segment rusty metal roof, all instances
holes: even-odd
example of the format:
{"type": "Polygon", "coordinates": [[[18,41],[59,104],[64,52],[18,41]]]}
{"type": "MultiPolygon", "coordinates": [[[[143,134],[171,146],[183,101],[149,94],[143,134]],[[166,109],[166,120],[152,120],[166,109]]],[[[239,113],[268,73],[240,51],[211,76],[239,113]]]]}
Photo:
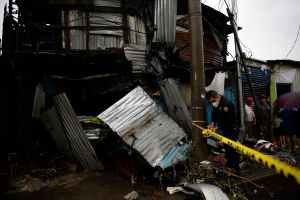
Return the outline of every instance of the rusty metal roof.
{"type": "Polygon", "coordinates": [[[133,90],[98,116],[105,123],[115,132],[130,146],[139,152],[151,166],[155,167],[177,144],[182,139],[186,136],[182,128],[177,125],[151,98],[142,88],[138,86],[133,90]]]}
{"type": "MultiPolygon", "coordinates": [[[[213,38],[209,38],[205,37],[203,38],[204,46],[204,63],[207,64],[211,64],[217,66],[221,66],[222,60],[221,50],[219,48],[217,44],[213,38]]],[[[181,59],[189,62],[191,58],[190,56],[191,54],[191,50],[189,45],[190,39],[189,32],[177,32],[176,35],[176,46],[179,48],[185,47],[179,53],[180,60],[181,59]]]]}

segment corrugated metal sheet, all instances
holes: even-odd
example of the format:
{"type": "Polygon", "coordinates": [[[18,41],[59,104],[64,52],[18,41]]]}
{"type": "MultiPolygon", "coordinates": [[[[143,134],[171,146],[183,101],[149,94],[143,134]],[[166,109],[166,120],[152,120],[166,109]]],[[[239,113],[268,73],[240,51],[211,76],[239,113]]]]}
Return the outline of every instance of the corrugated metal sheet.
{"type": "Polygon", "coordinates": [[[217,186],[209,184],[199,183],[201,184],[188,184],[186,187],[193,190],[198,192],[203,195],[205,200],[229,200],[228,196],[217,186]]]}
{"type": "Polygon", "coordinates": [[[180,140],[186,136],[183,130],[166,114],[160,108],[141,87],[137,87],[98,116],[105,123],[115,132],[130,146],[139,152],[151,166],[155,167],[172,149],[180,140]]]}
{"type": "Polygon", "coordinates": [[[40,112],[43,107],[44,109],[45,103],[45,93],[43,88],[43,84],[42,83],[38,83],[40,84],[37,84],[34,98],[32,112],[32,117],[35,118],[39,118],[40,116],[40,112]]]}
{"type": "MultiPolygon", "coordinates": [[[[253,84],[252,87],[255,94],[257,98],[257,100],[259,96],[263,94],[266,95],[268,95],[270,90],[269,85],[265,85],[253,84]]],[[[243,86],[243,99],[245,103],[247,98],[248,97],[252,97],[252,96],[251,92],[250,87],[249,85],[244,83],[243,86]]]]}
{"type": "MultiPolygon", "coordinates": [[[[261,94],[267,95],[269,94],[270,76],[270,70],[263,69],[256,67],[249,67],[248,74],[249,72],[249,77],[251,81],[253,90],[257,99],[261,94]]],[[[247,98],[252,96],[250,88],[245,72],[242,72],[242,77],[243,93],[243,97],[245,103],[247,98]]]]}
{"type": "Polygon", "coordinates": [[[169,113],[172,117],[179,125],[185,129],[185,131],[191,133],[192,129],[192,122],[190,114],[184,101],[176,83],[174,79],[170,78],[171,79],[166,79],[159,82],[159,84],[162,94],[167,106],[168,110],[169,113]]]}
{"type": "Polygon", "coordinates": [[[85,32],[81,30],[77,30],[73,29],[74,30],[70,30],[70,49],[81,50],[86,49],[86,34],[85,32]]]}
{"type": "Polygon", "coordinates": [[[146,47],[144,47],[133,45],[126,45],[124,48],[124,52],[126,57],[130,62],[131,60],[132,68],[132,72],[133,74],[137,74],[142,73],[145,69],[147,65],[146,62],[146,47]]]}
{"type": "Polygon", "coordinates": [[[158,166],[159,166],[163,169],[165,169],[171,166],[172,166],[178,162],[186,160],[189,153],[191,149],[191,145],[189,144],[184,143],[181,145],[177,145],[174,147],[172,149],[159,163],[158,166]]]}
{"type": "Polygon", "coordinates": [[[121,26],[122,24],[122,14],[120,13],[112,13],[94,12],[90,12],[89,17],[89,22],[90,26],[121,26]]]}
{"type": "Polygon", "coordinates": [[[59,114],[60,119],[65,131],[68,138],[74,154],[78,160],[85,169],[94,170],[100,170],[104,169],[103,165],[102,165],[97,156],[92,146],[86,136],[74,111],[65,93],[52,97],[55,106],[59,114]]]}
{"type": "Polygon", "coordinates": [[[155,5],[154,22],[157,27],[157,30],[154,35],[153,42],[166,42],[175,43],[176,27],[177,6],[177,1],[175,0],[155,0],[155,5]]]}
{"type": "MultiPolygon", "coordinates": [[[[207,64],[211,64],[220,67],[222,62],[222,55],[217,43],[216,42],[213,38],[205,38],[204,36],[203,40],[204,44],[204,63],[207,64]]],[[[191,57],[190,38],[189,32],[177,32],[176,35],[176,47],[180,48],[184,48],[179,52],[179,58],[185,61],[190,62],[191,57]]]]}
{"type": "MultiPolygon", "coordinates": [[[[270,84],[270,70],[267,70],[255,67],[249,67],[248,73],[250,78],[251,82],[255,84],[268,85],[270,84]]],[[[243,72],[241,73],[242,77],[242,81],[246,83],[247,83],[247,78],[245,72],[243,72]]]]}
{"type": "Polygon", "coordinates": [[[51,4],[55,4],[72,5],[80,5],[80,6],[84,5],[95,6],[112,7],[121,7],[121,0],[49,0],[50,5],[51,4]]]}
{"type": "Polygon", "coordinates": [[[121,0],[92,0],[93,3],[91,4],[97,6],[112,7],[121,7],[121,0]]]}
{"type": "Polygon", "coordinates": [[[112,35],[106,35],[98,34],[100,35],[95,34],[91,34],[89,40],[89,49],[94,50],[104,49],[108,48],[112,48],[116,47],[118,48],[122,48],[123,44],[124,44],[123,39],[123,37],[116,36],[112,35]]]}
{"type": "Polygon", "coordinates": [[[142,19],[136,16],[128,16],[128,24],[130,29],[129,30],[129,44],[132,44],[142,46],[146,46],[146,32],[145,25],[142,19]]]}
{"type": "MultiPolygon", "coordinates": [[[[64,20],[67,20],[63,17],[62,22],[64,24],[68,24],[68,26],[83,27],[87,25],[87,19],[89,20],[88,22],[90,29],[89,31],[78,29],[70,29],[70,48],[72,49],[83,50],[87,48],[87,34],[89,34],[89,49],[93,50],[109,48],[122,48],[124,43],[123,39],[122,20],[122,13],[110,13],[90,12],[88,19],[85,14],[86,13],[76,10],[70,10],[68,15],[69,23],[64,20]],[[117,27],[115,28],[108,29],[108,27],[117,27]],[[104,29],[99,29],[101,27],[104,29]]],[[[63,32],[63,38],[66,38],[65,32],[63,32]]],[[[63,16],[65,11],[62,11],[62,16],[63,16]]]]}
{"type": "MultiPolygon", "coordinates": [[[[70,33],[70,48],[73,49],[86,49],[86,35],[84,31],[76,29],[71,29],[69,33],[70,33]]],[[[70,21],[65,21],[64,15],[65,11],[62,11],[62,24],[68,24],[68,26],[86,26],[85,13],[82,12],[77,10],[70,10],[68,16],[68,20],[70,21]]],[[[66,36],[64,30],[63,33],[63,38],[67,37],[66,36]]]]}
{"type": "Polygon", "coordinates": [[[296,71],[292,87],[292,91],[296,92],[300,91],[300,69],[298,68],[297,68],[290,66],[286,66],[276,65],[275,68],[275,72],[278,71],[283,71],[287,70],[296,69],[296,71]]]}
{"type": "Polygon", "coordinates": [[[56,108],[53,105],[53,107],[46,111],[42,113],[41,113],[40,117],[47,130],[51,135],[56,144],[59,151],[65,156],[70,159],[74,158],[73,157],[72,150],[64,130],[63,125],[62,125],[56,108]]]}

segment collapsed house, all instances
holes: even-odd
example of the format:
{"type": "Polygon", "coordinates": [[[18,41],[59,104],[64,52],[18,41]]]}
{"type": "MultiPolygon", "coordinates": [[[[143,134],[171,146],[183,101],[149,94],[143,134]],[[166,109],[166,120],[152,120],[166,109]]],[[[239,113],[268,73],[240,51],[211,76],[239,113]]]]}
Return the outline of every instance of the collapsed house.
{"type": "MultiPolygon", "coordinates": [[[[186,139],[190,135],[192,126],[189,111],[191,107],[190,98],[190,75],[189,18],[186,1],[180,0],[122,0],[65,1],[51,0],[37,1],[22,0],[16,1],[5,10],[3,34],[3,54],[1,64],[6,78],[2,80],[4,115],[10,119],[1,125],[4,141],[9,141],[8,152],[21,152],[38,137],[45,137],[44,132],[49,132],[59,151],[68,157],[75,157],[84,169],[97,170],[103,169],[103,165],[90,139],[95,137],[100,138],[99,133],[87,135],[81,124],[78,116],[97,116],[126,143],[129,149],[134,149],[153,167],[160,166],[163,170],[177,161],[185,159],[190,146],[186,139]],[[159,90],[162,98],[158,101],[166,105],[164,109],[153,102],[154,94],[159,90]],[[143,109],[144,105],[148,105],[148,110],[143,109]],[[162,121],[171,126],[162,125],[162,121]]],[[[231,73],[225,81],[227,46],[227,35],[233,31],[227,23],[230,19],[221,13],[203,4],[204,49],[206,84],[209,88],[214,89],[214,79],[222,78],[223,93],[235,101],[235,75],[231,73]]]]}

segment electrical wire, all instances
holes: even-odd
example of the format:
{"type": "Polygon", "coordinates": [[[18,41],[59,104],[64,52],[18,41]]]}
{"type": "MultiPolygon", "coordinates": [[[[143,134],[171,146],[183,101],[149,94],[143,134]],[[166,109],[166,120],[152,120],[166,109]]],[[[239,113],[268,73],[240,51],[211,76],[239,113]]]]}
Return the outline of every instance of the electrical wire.
{"type": "Polygon", "coordinates": [[[287,59],[287,58],[290,54],[294,48],[296,43],[297,43],[298,38],[300,29],[300,25],[299,24],[297,35],[295,40],[292,46],[292,47],[286,56],[285,59],[287,59]]]}
{"type": "MultiPolygon", "coordinates": [[[[252,57],[252,53],[251,49],[246,46],[241,40],[242,39],[238,38],[239,42],[241,43],[244,48],[244,50],[250,55],[248,57],[252,58],[250,57],[252,57]]],[[[230,9],[229,6],[229,2],[228,4],[226,0],[224,0],[225,3],[228,9],[230,9]]],[[[236,2],[236,15],[238,12],[238,7],[236,2]]],[[[238,28],[237,23],[234,18],[233,21],[238,28]]]]}
{"type": "MultiPolygon", "coordinates": [[[[218,32],[223,39],[228,39],[224,36],[223,35],[217,28],[216,28],[202,15],[203,20],[206,21],[209,26],[213,29],[214,29],[214,31],[218,32]]],[[[187,15],[187,17],[182,20],[186,21],[190,19],[188,18],[192,15],[196,14],[200,14],[202,12],[195,12],[193,13],[189,13],[191,14],[187,15]]]]}

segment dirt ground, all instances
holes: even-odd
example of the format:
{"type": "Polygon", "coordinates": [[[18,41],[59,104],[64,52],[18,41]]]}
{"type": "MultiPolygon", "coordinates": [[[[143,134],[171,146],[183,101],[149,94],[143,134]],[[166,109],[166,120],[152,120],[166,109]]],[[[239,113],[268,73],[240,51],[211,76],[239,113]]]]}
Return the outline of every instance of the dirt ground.
{"type": "Polygon", "coordinates": [[[185,199],[184,194],[177,193],[171,195],[166,192],[165,187],[163,192],[158,184],[131,184],[129,180],[120,176],[112,171],[104,171],[106,172],[88,173],[86,172],[76,173],[54,178],[41,183],[39,180],[33,179],[26,182],[23,181],[23,186],[18,188],[18,191],[9,191],[3,199],[8,200],[59,200],[120,200],[127,194],[135,190],[139,195],[139,200],[180,200],[185,199]],[[33,191],[32,192],[26,191],[19,191],[24,189],[33,191]],[[39,188],[42,184],[43,188],[39,188]]]}

